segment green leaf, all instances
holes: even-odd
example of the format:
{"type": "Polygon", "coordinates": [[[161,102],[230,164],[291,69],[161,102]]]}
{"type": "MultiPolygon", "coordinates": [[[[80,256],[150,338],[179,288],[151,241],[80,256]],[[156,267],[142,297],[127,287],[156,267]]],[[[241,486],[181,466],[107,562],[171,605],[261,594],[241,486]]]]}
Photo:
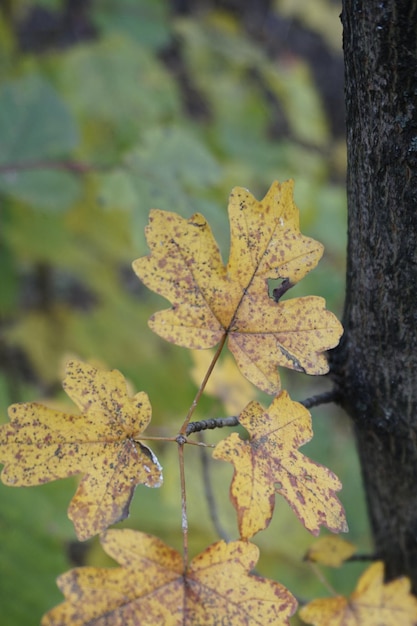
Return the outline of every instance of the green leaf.
{"type": "Polygon", "coordinates": [[[34,169],[32,170],[0,174],[0,190],[34,207],[50,211],[65,211],[78,200],[81,192],[81,181],[76,178],[76,176],[68,172],[51,169],[34,169]]]}
{"type": "Polygon", "coordinates": [[[185,191],[190,189],[197,190],[216,183],[220,175],[220,168],[215,159],[204,144],[197,139],[189,130],[176,127],[167,128],[153,128],[144,135],[142,146],[133,152],[128,159],[128,164],[132,172],[134,181],[141,193],[146,190],[148,199],[141,197],[146,209],[156,206],[169,206],[173,209],[172,202],[179,206],[184,202],[188,204],[185,191]]]}
{"type": "Polygon", "coordinates": [[[130,173],[120,168],[110,172],[102,173],[97,174],[97,180],[99,184],[98,203],[105,209],[121,209],[127,211],[133,211],[138,202],[137,194],[130,173]]]}
{"type": "Polygon", "coordinates": [[[180,107],[179,100],[174,81],[157,58],[135,42],[114,35],[105,38],[97,43],[80,45],[71,49],[62,60],[61,64],[56,70],[56,78],[67,98],[68,102],[80,117],[90,123],[99,121],[113,124],[114,132],[113,140],[121,141],[117,133],[122,133],[127,143],[136,139],[138,130],[156,122],[176,115],[180,107]]]}
{"type": "Polygon", "coordinates": [[[53,168],[51,161],[65,157],[78,144],[78,132],[74,121],[67,108],[52,87],[43,79],[36,75],[29,75],[19,80],[4,83],[0,91],[0,190],[13,197],[38,208],[50,210],[65,210],[79,197],[80,183],[70,172],[48,169],[48,162],[53,168]]]}
{"type": "Polygon", "coordinates": [[[170,35],[168,26],[169,10],[168,4],[160,0],[142,0],[138,2],[134,0],[103,0],[93,7],[93,19],[98,28],[105,33],[118,31],[128,35],[133,39],[150,48],[157,49],[169,43],[170,35]]]}
{"type": "Polygon", "coordinates": [[[67,154],[76,147],[78,140],[78,134],[76,125],[67,108],[52,87],[43,79],[36,75],[31,75],[18,80],[4,83],[0,90],[0,165],[7,166],[15,165],[20,166],[56,158],[67,154]]]}

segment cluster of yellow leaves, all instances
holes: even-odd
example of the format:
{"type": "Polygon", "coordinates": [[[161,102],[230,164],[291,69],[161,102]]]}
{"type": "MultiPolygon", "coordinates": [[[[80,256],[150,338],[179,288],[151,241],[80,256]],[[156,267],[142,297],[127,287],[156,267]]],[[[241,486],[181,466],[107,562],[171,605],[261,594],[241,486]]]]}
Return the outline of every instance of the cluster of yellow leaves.
{"type": "Polygon", "coordinates": [[[384,584],[384,566],[382,562],[375,562],[364,573],[359,580],[356,588],[349,598],[341,596],[314,600],[300,610],[299,615],[307,623],[316,626],[413,626],[417,623],[417,598],[410,593],[410,580],[404,577],[384,584]]]}
{"type": "Polygon", "coordinates": [[[274,183],[260,203],[246,189],[236,188],[231,194],[228,207],[231,232],[231,249],[227,267],[223,264],[218,246],[204,217],[196,214],[187,220],[175,214],[157,210],[152,211],[145,236],[152,253],[133,262],[134,271],[148,287],[171,301],[172,308],[154,314],[149,321],[151,329],[170,342],[190,348],[211,348],[227,337],[228,345],[242,373],[263,391],[277,395],[267,412],[257,403],[249,404],[238,419],[251,435],[250,442],[244,442],[235,434],[218,444],[214,456],[235,463],[235,474],[231,489],[232,501],[237,509],[241,537],[247,539],[267,526],[272,516],[275,490],[286,498],[306,527],[316,535],[323,524],[335,531],[347,531],[343,508],[334,494],[342,485],[331,472],[300,454],[297,448],[312,438],[310,414],[300,405],[292,402],[284,392],[280,394],[280,382],[277,366],[284,365],[303,372],[318,374],[328,371],[327,361],[322,352],[338,343],[343,328],[334,315],[324,309],[324,299],[309,296],[276,303],[269,295],[268,280],[281,279],[294,284],[316,265],[322,254],[322,245],[300,233],[298,211],[293,200],[293,185],[291,181],[283,184],[274,183]]]}
{"type": "Polygon", "coordinates": [[[136,485],[141,484],[151,487],[158,487],[162,482],[162,471],[157,459],[150,449],[139,440],[151,419],[151,408],[148,397],[143,391],[133,397],[129,397],[125,379],[118,371],[104,372],[84,363],[73,360],[68,363],[63,385],[66,392],[79,408],[80,413],[64,413],[37,403],[22,403],[9,406],[10,423],[0,426],[0,460],[4,465],[1,479],[5,484],[15,486],[28,486],[37,485],[76,474],[84,474],[69,508],[68,516],[73,521],[78,539],[84,540],[106,529],[112,524],[125,518],[136,485]]]}
{"type": "MultiPolygon", "coordinates": [[[[153,452],[143,443],[152,408],[144,391],[130,397],[124,377],[117,371],[105,372],[73,359],[68,363],[63,387],[80,410],[68,414],[37,403],[14,404],[9,409],[10,422],[0,428],[0,460],[4,465],[2,481],[12,486],[34,485],[80,473],[82,477],[68,512],[80,541],[100,532],[103,549],[121,565],[107,570],[87,566],[69,571],[57,580],[66,600],[43,617],[42,626],[111,626],[164,624],[168,626],[241,625],[287,625],[298,603],[281,584],[250,574],[258,559],[258,548],[247,540],[270,523],[277,493],[282,494],[306,528],[315,535],[323,524],[334,532],[348,530],[342,505],[335,494],[342,487],[334,473],[301,454],[298,449],[312,438],[310,413],[281,390],[278,365],[311,374],[323,374],[329,370],[324,352],[337,344],[343,329],[333,314],[326,310],[323,298],[307,297],[284,300],[269,297],[269,280],[282,280],[285,287],[292,286],[314,268],[322,254],[322,245],[300,234],[298,212],[292,197],[293,182],[274,183],[260,203],[246,189],[235,188],[229,199],[231,246],[229,261],[225,266],[207,221],[199,213],[187,220],[173,213],[152,210],[146,234],[151,254],[132,263],[137,276],[151,289],[168,299],[173,307],[152,315],[150,328],[170,342],[193,349],[207,349],[226,342],[242,374],[260,389],[275,396],[268,409],[252,401],[240,412],[248,391],[247,380],[230,406],[249,435],[245,441],[235,433],[218,443],[213,456],[235,465],[230,494],[237,511],[240,541],[214,543],[191,562],[156,538],[133,530],[106,530],[112,524],[126,517],[136,484],[157,487],[162,483],[162,470],[153,452]]],[[[375,564],[364,574],[351,597],[313,601],[302,609],[302,618],[318,626],[411,624],[417,601],[411,596],[405,579],[384,585],[382,564],[375,564]]],[[[338,565],[352,549],[331,544],[309,552],[308,559],[338,565]]],[[[227,405],[231,389],[218,382],[232,368],[227,359],[219,380],[206,390],[219,396],[227,405]]]]}
{"type": "MultiPolygon", "coordinates": [[[[314,600],[300,609],[299,615],[303,621],[314,626],[414,626],[417,622],[417,598],[410,593],[411,584],[408,578],[403,577],[384,584],[384,566],[382,562],[374,562],[361,576],[355,590],[349,597],[339,596],[314,600]]],[[[304,560],[334,567],[338,567],[355,553],[356,549],[354,545],[338,537],[327,536],[320,539],[308,550],[304,560]]]]}

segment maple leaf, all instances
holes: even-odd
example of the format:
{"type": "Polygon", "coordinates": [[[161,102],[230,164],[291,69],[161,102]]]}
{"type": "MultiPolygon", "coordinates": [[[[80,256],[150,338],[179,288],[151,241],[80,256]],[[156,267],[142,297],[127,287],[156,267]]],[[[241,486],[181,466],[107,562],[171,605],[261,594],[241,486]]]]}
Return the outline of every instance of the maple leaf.
{"type": "Polygon", "coordinates": [[[151,450],[137,439],[151,420],[151,407],[147,396],[143,391],[132,397],[128,396],[126,382],[119,371],[102,371],[79,361],[72,360],[67,365],[63,386],[68,395],[82,411],[80,415],[61,412],[36,403],[13,404],[9,408],[10,423],[0,426],[0,461],[5,464],[2,474],[2,482],[11,486],[33,486],[80,473],[84,475],[70,504],[68,514],[74,524],[78,539],[84,540],[126,517],[136,484],[143,484],[149,487],[159,487],[162,481],[161,467],[151,450]]]}
{"type": "Polygon", "coordinates": [[[74,569],[58,578],[58,585],[67,599],[44,616],[41,626],[79,626],[91,624],[98,626],[153,626],[160,624],[167,626],[209,626],[224,624],[229,626],[256,625],[288,625],[288,619],[295,611],[297,604],[290,592],[280,584],[248,573],[258,561],[259,551],[255,544],[239,541],[227,543],[220,541],[210,546],[202,553],[192,560],[185,573],[182,556],[157,538],[147,534],[128,529],[107,531],[100,536],[104,550],[123,567],[105,569],[86,567],[74,569]]]}
{"type": "Polygon", "coordinates": [[[293,181],[282,183],[274,182],[262,201],[258,202],[246,189],[238,188],[233,189],[229,203],[229,216],[231,232],[231,247],[228,265],[224,266],[210,227],[202,215],[196,214],[187,220],[174,213],[152,210],[146,236],[151,253],[133,262],[133,269],[145,285],[170,301],[173,308],[155,313],[149,320],[150,328],[163,338],[175,344],[194,349],[211,348],[227,337],[228,345],[242,373],[254,384],[267,393],[274,394],[280,390],[279,365],[310,374],[325,374],[329,366],[323,352],[336,345],[342,333],[342,327],[334,315],[325,309],[324,299],[311,296],[276,302],[268,295],[268,279],[281,279],[286,286],[295,284],[317,265],[323,251],[323,245],[300,234],[298,210],[293,201],[293,181]]]}
{"type": "Polygon", "coordinates": [[[316,626],[414,626],[417,622],[417,599],[410,592],[411,585],[409,579],[405,577],[400,578],[384,585],[384,567],[383,562],[375,562],[362,575],[355,590],[348,599],[342,596],[314,600],[302,608],[299,613],[301,619],[307,623],[316,626]]]}
{"type": "Polygon", "coordinates": [[[282,494],[305,527],[313,534],[317,535],[322,524],[335,532],[348,531],[343,507],[334,493],[343,487],[337,477],[328,469],[300,453],[297,448],[309,441],[313,437],[310,414],[301,404],[292,401],[284,390],[273,401],[268,409],[264,409],[258,402],[251,402],[239,416],[239,422],[250,434],[249,440],[242,440],[236,432],[218,443],[213,453],[214,458],[229,461],[234,465],[234,473],[230,489],[231,500],[237,511],[241,538],[247,539],[267,527],[272,517],[275,503],[275,493],[282,494]]]}

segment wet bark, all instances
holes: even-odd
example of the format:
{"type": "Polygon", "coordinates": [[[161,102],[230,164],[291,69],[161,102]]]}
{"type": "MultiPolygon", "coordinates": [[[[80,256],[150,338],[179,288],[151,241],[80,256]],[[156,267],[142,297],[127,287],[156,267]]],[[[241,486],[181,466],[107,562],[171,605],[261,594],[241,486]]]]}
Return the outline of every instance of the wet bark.
{"type": "Polygon", "coordinates": [[[388,578],[408,574],[417,592],[417,0],[343,0],[342,20],[344,30],[345,82],[348,159],[348,259],[346,297],[344,316],[345,334],[340,346],[331,356],[331,369],[342,403],[354,422],[376,552],[385,561],[388,578]]]}

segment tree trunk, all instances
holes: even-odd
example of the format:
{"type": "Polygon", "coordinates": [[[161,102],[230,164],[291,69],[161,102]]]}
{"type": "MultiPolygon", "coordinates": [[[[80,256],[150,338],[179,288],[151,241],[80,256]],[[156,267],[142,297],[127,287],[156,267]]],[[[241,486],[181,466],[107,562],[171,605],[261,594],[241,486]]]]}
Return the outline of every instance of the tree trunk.
{"type": "Polygon", "coordinates": [[[343,14],[347,120],[348,170],[348,256],[346,298],[344,317],[345,334],[340,346],[331,356],[331,370],[343,405],[354,423],[376,553],[385,561],[387,577],[409,576],[417,593],[417,0],[343,0],[343,14]]]}

